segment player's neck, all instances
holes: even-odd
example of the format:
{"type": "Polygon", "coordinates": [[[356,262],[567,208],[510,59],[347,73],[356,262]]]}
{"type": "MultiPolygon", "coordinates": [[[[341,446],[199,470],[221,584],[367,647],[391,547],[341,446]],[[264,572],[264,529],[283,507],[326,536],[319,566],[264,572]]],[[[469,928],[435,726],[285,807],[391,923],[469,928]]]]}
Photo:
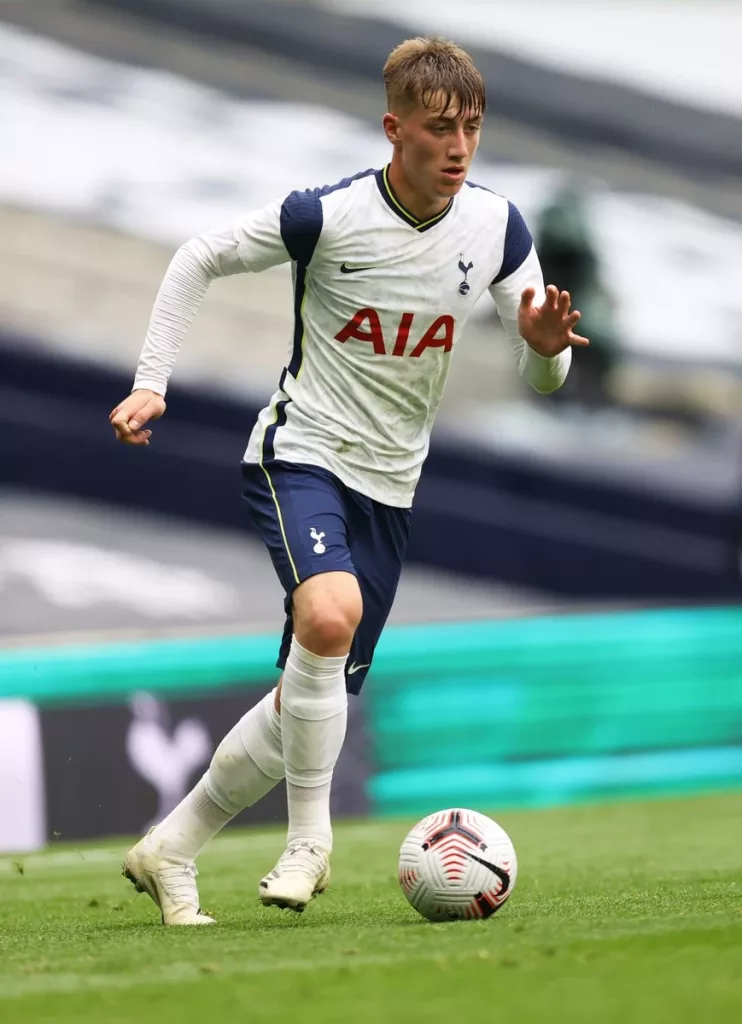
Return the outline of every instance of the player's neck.
{"type": "Polygon", "coordinates": [[[420,221],[427,221],[443,211],[448,205],[451,200],[444,198],[437,198],[432,201],[421,195],[408,180],[400,163],[393,158],[387,170],[387,179],[397,199],[407,211],[420,221]]]}

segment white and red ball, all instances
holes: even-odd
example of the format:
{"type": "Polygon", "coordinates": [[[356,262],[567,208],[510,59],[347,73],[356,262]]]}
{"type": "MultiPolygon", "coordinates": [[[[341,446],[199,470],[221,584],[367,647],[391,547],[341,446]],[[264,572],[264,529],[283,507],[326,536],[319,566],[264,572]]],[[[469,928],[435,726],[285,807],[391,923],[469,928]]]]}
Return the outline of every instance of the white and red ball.
{"type": "Polygon", "coordinates": [[[434,813],[421,820],[409,833],[402,844],[399,861],[399,878],[402,889],[410,903],[422,916],[432,921],[487,918],[496,912],[512,893],[517,877],[517,857],[512,843],[506,832],[493,820],[476,811],[454,808],[434,813]]]}

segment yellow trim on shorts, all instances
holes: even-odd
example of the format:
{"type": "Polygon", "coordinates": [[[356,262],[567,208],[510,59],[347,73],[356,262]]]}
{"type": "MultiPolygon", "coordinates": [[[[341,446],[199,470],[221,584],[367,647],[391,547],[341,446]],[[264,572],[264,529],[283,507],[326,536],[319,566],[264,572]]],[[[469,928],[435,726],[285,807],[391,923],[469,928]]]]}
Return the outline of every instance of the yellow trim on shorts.
{"type": "Polygon", "coordinates": [[[268,482],[272,497],[276,508],[280,530],[287,555],[289,560],[296,584],[298,585],[302,582],[299,577],[293,557],[290,550],[285,530],[283,518],[276,492],[269,473],[263,463],[263,454],[266,434],[269,427],[277,424],[279,412],[277,403],[274,421],[266,426],[261,444],[261,456],[259,464],[265,475],[268,482]]]}

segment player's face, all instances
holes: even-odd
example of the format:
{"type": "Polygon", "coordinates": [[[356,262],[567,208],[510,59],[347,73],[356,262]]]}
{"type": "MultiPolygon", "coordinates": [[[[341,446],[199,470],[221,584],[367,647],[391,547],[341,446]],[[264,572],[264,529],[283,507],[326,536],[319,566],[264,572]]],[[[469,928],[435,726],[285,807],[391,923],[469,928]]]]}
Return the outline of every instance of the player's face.
{"type": "Polygon", "coordinates": [[[467,110],[461,110],[455,101],[445,109],[445,98],[441,96],[441,102],[427,107],[421,102],[402,116],[396,116],[397,140],[395,144],[408,182],[422,195],[430,199],[448,199],[460,190],[467,176],[469,167],[478,146],[483,116],[467,110]]]}

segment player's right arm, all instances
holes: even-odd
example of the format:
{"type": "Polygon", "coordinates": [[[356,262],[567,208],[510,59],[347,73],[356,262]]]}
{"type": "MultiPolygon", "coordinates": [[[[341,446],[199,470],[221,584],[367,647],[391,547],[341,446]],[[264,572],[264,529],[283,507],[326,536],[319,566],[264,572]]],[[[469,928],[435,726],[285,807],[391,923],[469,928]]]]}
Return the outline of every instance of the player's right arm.
{"type": "Polygon", "coordinates": [[[257,272],[288,261],[292,258],[285,245],[297,231],[291,221],[292,205],[288,200],[275,202],[248,215],[229,227],[208,232],[187,242],[177,251],[168,268],[155,300],[145,341],[139,358],[132,393],[113,409],[109,418],[118,440],[131,445],[148,445],[151,432],[143,427],[161,416],[166,409],[164,397],[180,346],[214,278],[245,272],[257,272]]]}

